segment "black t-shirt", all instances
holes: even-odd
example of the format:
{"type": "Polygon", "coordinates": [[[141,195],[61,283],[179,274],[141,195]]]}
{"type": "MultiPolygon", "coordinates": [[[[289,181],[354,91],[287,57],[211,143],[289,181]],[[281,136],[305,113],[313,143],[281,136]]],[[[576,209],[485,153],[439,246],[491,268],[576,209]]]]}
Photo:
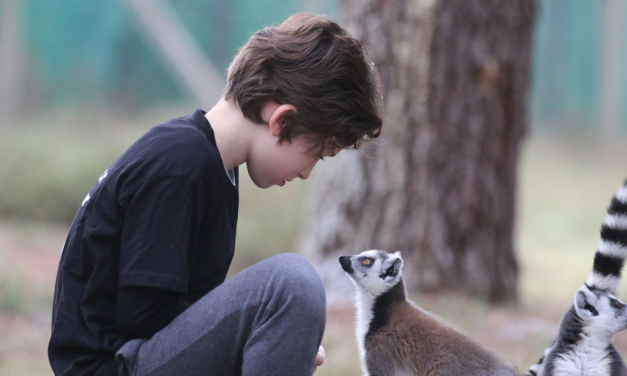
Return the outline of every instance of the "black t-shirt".
{"type": "MultiPolygon", "coordinates": [[[[213,131],[202,110],[198,110],[193,115],[174,119],[154,127],[138,140],[111,166],[106,170],[85,198],[75,217],[64,246],[56,280],[52,320],[52,332],[49,348],[50,363],[56,375],[111,375],[124,374],[114,360],[115,352],[131,338],[116,320],[116,303],[118,315],[132,316],[139,309],[121,307],[118,298],[133,302],[134,293],[139,303],[158,308],[165,300],[170,308],[168,320],[223,282],[233,257],[238,205],[237,172],[235,167],[235,185],[230,179],[217,148],[213,131]]],[[[157,323],[143,330],[146,338],[165,323],[157,323]]]]}

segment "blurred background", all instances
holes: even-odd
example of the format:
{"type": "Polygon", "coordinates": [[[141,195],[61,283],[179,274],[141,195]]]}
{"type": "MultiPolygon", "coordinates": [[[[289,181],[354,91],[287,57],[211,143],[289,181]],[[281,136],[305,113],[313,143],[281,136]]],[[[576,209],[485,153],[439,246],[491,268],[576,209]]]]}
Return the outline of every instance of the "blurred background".
{"type": "MultiPolygon", "coordinates": [[[[172,117],[190,114],[197,108],[208,110],[220,95],[227,67],[237,50],[260,27],[277,25],[294,12],[307,11],[342,19],[337,0],[155,0],[77,1],[0,0],[0,375],[51,375],[46,356],[54,277],[68,226],[85,194],[109,164],[148,128],[172,117]]],[[[627,0],[538,0],[535,25],[527,134],[519,163],[514,247],[521,267],[518,303],[494,306],[482,300],[455,294],[414,294],[413,299],[427,309],[437,312],[523,369],[536,361],[555,336],[560,318],[571,303],[574,292],[589,273],[606,207],[627,173],[627,0]]],[[[311,179],[261,191],[242,172],[240,220],[232,274],[272,254],[296,250],[315,171],[311,179]]],[[[316,375],[360,375],[354,336],[352,305],[329,305],[328,327],[323,344],[327,350],[327,362],[316,375]]],[[[620,351],[627,354],[627,337],[617,336],[620,351]]]]}

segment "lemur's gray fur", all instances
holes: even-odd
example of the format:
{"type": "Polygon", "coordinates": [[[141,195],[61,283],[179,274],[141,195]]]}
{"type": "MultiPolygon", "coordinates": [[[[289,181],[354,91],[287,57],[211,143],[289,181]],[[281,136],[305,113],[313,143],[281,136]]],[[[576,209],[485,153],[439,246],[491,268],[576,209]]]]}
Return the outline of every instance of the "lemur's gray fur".
{"type": "Polygon", "coordinates": [[[621,356],[611,343],[613,335],[627,328],[627,306],[614,296],[619,285],[624,262],[627,257],[627,180],[613,198],[607,211],[608,215],[601,229],[601,240],[594,260],[593,269],[587,280],[576,293],[573,306],[568,310],[562,320],[558,335],[552,346],[545,351],[545,356],[528,371],[532,376],[627,376],[627,367],[621,356]]]}
{"type": "Polygon", "coordinates": [[[454,328],[438,317],[425,311],[407,299],[401,269],[403,262],[399,252],[392,254],[377,250],[369,250],[355,256],[340,256],[341,267],[353,281],[357,289],[356,306],[357,324],[356,333],[360,351],[363,374],[367,376],[507,376],[519,375],[514,366],[502,360],[489,350],[454,328]]]}

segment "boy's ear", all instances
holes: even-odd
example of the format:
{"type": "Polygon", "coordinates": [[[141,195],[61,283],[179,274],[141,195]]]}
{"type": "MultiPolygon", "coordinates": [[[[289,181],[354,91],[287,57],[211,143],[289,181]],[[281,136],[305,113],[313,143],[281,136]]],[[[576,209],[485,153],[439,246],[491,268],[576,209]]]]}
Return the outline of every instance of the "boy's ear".
{"type": "Polygon", "coordinates": [[[271,111],[270,117],[268,122],[271,132],[272,136],[278,137],[279,134],[284,125],[283,119],[283,115],[290,112],[296,112],[296,109],[294,105],[288,104],[277,105],[267,104],[267,106],[272,106],[272,108],[267,108],[271,111]]]}

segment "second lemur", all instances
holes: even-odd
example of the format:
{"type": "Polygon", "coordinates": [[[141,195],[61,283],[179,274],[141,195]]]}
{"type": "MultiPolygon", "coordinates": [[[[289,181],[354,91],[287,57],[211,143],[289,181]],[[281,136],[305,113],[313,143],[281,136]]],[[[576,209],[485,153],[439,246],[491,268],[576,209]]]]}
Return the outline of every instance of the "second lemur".
{"type": "Polygon", "coordinates": [[[594,260],[593,269],[587,280],[576,292],[574,303],[564,316],[556,340],[545,352],[545,356],[528,371],[535,376],[627,376],[627,367],[621,356],[611,343],[613,335],[627,328],[627,306],[614,295],[618,288],[624,263],[627,256],[627,180],[622,187],[612,199],[607,211],[607,217],[601,229],[601,239],[594,260]]]}

